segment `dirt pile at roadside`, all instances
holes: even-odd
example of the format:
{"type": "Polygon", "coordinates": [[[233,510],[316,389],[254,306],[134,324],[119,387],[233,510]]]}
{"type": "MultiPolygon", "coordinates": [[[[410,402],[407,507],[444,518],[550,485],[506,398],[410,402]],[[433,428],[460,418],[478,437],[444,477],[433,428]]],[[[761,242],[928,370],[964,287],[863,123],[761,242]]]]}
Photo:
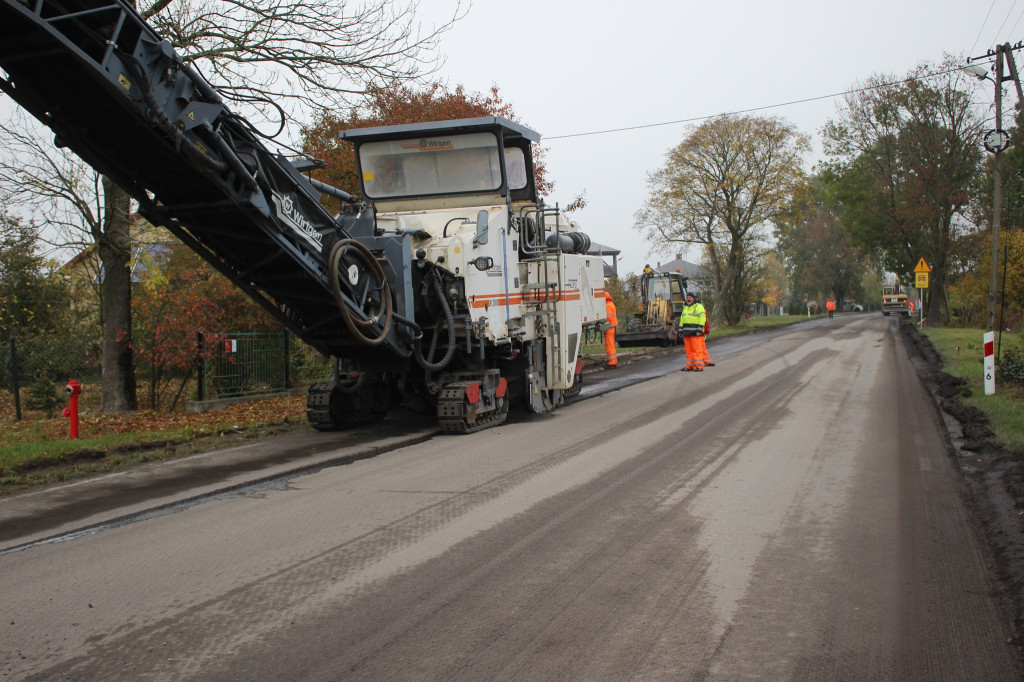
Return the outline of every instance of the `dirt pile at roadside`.
{"type": "Polygon", "coordinates": [[[901,324],[900,328],[907,348],[915,362],[918,373],[943,414],[949,433],[954,460],[965,481],[966,501],[977,520],[990,549],[995,571],[1013,620],[1016,645],[1024,648],[1024,459],[1018,454],[1001,449],[994,443],[987,416],[977,408],[960,402],[960,397],[971,393],[963,380],[942,371],[940,357],[927,337],[911,324],[901,324]]]}

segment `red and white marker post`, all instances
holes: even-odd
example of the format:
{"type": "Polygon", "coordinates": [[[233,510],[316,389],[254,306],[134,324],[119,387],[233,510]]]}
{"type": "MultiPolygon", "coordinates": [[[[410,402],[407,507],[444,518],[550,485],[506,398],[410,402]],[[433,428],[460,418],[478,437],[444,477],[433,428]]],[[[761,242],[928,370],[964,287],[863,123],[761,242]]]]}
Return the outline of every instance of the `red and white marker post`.
{"type": "Polygon", "coordinates": [[[984,333],[984,389],[985,395],[993,395],[995,392],[995,382],[994,378],[995,370],[994,347],[994,331],[989,331],[984,333]]]}

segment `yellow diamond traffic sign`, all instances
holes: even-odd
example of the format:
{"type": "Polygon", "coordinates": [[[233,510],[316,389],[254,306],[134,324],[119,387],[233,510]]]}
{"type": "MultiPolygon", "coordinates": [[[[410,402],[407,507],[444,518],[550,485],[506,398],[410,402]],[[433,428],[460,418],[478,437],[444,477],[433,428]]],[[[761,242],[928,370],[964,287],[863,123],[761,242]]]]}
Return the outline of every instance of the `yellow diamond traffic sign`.
{"type": "Polygon", "coordinates": [[[930,273],[931,269],[923,257],[921,257],[914,270],[915,273],[930,273]]]}

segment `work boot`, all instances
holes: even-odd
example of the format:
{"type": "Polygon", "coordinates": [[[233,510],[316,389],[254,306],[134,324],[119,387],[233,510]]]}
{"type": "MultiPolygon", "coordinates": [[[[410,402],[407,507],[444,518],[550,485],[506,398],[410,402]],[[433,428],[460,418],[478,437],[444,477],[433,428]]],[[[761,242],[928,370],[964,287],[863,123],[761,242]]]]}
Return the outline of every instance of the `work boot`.
{"type": "Polygon", "coordinates": [[[604,367],[607,369],[616,369],[617,367],[617,365],[609,364],[604,367]]]}
{"type": "Polygon", "coordinates": [[[715,363],[711,362],[705,362],[704,365],[706,367],[710,367],[715,366],[715,363]]]}

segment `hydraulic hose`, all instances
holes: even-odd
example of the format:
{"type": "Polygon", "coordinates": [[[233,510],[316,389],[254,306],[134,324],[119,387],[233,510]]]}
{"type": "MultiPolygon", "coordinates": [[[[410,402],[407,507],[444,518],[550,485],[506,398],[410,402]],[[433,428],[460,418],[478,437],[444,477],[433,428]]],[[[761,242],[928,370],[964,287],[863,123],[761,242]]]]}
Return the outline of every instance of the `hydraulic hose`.
{"type": "MultiPolygon", "coordinates": [[[[456,345],[456,339],[454,319],[449,305],[444,293],[443,288],[439,280],[435,279],[432,284],[441,305],[448,333],[448,347],[445,356],[435,364],[430,362],[422,355],[421,341],[417,340],[414,346],[414,354],[418,364],[429,371],[439,371],[448,366],[454,356],[456,345]]],[[[435,340],[437,332],[435,330],[435,340]]]]}
{"type": "Polygon", "coordinates": [[[331,292],[346,325],[355,337],[366,345],[375,346],[382,344],[390,330],[393,315],[390,289],[382,268],[369,249],[357,241],[350,239],[337,241],[331,248],[328,258],[328,270],[331,292]],[[375,287],[381,291],[381,308],[373,316],[361,310],[369,319],[359,319],[354,316],[341,289],[338,270],[342,259],[350,249],[355,256],[365,266],[364,270],[370,273],[375,281],[375,287]],[[368,336],[363,330],[377,323],[381,324],[381,332],[375,337],[368,336]]]}

